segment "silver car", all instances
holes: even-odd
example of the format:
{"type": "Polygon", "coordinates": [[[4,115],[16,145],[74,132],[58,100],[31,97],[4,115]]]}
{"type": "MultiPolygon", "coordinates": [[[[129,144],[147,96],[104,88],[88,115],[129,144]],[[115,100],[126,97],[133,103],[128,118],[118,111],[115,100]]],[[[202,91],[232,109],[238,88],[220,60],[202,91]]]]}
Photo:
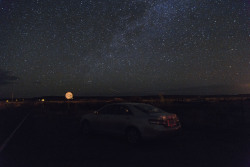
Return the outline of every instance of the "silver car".
{"type": "Polygon", "coordinates": [[[168,134],[178,130],[182,127],[176,114],[169,113],[165,111],[148,104],[136,103],[118,103],[116,104],[110,104],[103,107],[97,111],[95,111],[92,113],[83,115],[81,119],[81,128],[84,134],[88,134],[91,131],[98,131],[117,134],[124,135],[129,143],[137,143],[140,139],[145,138],[153,138],[162,135],[168,134]]]}

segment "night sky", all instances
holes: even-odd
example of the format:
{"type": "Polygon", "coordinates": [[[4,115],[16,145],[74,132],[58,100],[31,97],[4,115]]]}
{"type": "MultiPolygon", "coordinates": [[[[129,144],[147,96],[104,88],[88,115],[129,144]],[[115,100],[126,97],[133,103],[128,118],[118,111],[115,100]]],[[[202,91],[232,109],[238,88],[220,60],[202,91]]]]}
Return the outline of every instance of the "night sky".
{"type": "Polygon", "coordinates": [[[14,97],[63,96],[68,91],[72,91],[77,96],[104,95],[150,95],[155,94],[178,95],[197,94],[201,95],[216,94],[242,94],[250,93],[250,50],[249,41],[250,37],[249,20],[250,2],[246,0],[130,0],[123,1],[111,0],[0,0],[0,98],[10,98],[13,91],[14,97]]]}

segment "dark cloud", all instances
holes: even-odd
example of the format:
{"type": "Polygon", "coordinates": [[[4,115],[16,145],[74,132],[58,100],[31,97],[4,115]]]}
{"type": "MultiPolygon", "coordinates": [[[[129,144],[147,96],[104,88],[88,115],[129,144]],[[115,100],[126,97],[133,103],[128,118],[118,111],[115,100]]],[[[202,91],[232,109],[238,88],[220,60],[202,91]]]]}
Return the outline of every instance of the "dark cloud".
{"type": "Polygon", "coordinates": [[[6,71],[2,69],[0,69],[0,85],[3,85],[12,84],[19,79],[18,77],[13,75],[11,71],[6,71]]]}
{"type": "Polygon", "coordinates": [[[36,85],[41,85],[44,84],[40,81],[34,81],[33,84],[36,85]]]}

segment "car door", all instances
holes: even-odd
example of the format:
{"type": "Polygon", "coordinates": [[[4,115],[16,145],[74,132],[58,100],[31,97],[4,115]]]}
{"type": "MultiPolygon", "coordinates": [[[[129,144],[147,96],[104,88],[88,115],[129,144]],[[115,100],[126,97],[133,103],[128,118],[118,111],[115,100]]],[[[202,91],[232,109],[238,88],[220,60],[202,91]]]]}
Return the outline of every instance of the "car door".
{"type": "Polygon", "coordinates": [[[126,127],[128,127],[131,123],[132,118],[131,120],[131,118],[133,115],[128,107],[124,105],[117,105],[115,108],[112,118],[112,128],[114,132],[120,134],[124,134],[126,127]]]}
{"type": "Polygon", "coordinates": [[[114,113],[116,110],[117,106],[115,105],[109,105],[105,107],[98,112],[98,130],[105,132],[112,132],[113,130],[113,125],[114,127],[113,122],[114,113]]]}

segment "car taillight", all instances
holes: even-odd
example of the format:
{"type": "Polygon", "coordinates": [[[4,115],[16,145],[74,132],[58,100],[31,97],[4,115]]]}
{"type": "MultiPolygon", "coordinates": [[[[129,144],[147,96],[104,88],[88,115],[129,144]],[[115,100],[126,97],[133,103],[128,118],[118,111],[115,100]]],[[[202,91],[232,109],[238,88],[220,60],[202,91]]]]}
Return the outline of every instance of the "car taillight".
{"type": "Polygon", "coordinates": [[[179,125],[179,120],[177,116],[175,115],[172,115],[168,116],[163,116],[159,118],[161,119],[149,119],[149,123],[154,124],[160,125],[164,125],[166,127],[174,127],[178,125],[179,125]]]}
{"type": "Polygon", "coordinates": [[[173,127],[177,125],[177,121],[174,119],[167,119],[167,123],[168,127],[173,127]]]}

